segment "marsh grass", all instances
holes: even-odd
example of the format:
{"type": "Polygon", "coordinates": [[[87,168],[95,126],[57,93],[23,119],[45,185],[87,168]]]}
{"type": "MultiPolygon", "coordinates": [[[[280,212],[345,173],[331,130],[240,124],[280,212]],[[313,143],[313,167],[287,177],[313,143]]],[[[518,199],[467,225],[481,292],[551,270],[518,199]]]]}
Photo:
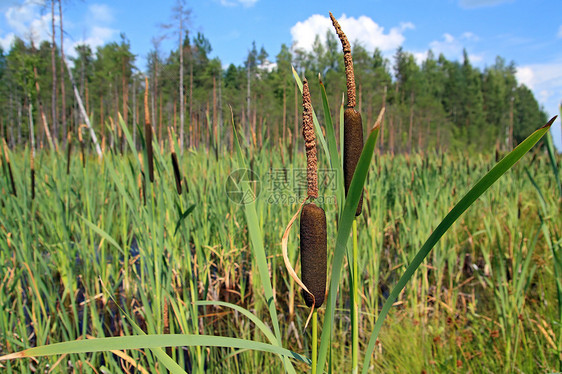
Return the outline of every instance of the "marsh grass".
{"type": "MultiPolygon", "coordinates": [[[[310,332],[303,332],[308,311],[291,282],[286,279],[280,255],[280,234],[294,209],[259,198],[254,203],[242,206],[229,201],[219,180],[243,165],[264,176],[270,168],[282,168],[281,148],[251,149],[239,146],[236,157],[210,157],[206,151],[189,151],[177,156],[191,190],[179,196],[170,159],[154,140],[154,181],[145,184],[145,194],[139,196],[137,183],[146,152],[110,153],[102,160],[84,157],[84,166],[72,161],[68,175],[64,156],[39,151],[36,158],[36,195],[33,201],[26,173],[31,163],[26,151],[10,151],[14,177],[10,179],[3,161],[4,176],[0,180],[0,216],[0,350],[4,355],[37,346],[36,353],[56,342],[70,342],[69,353],[85,342],[79,353],[0,362],[2,372],[21,373],[51,369],[93,372],[102,368],[111,372],[136,369],[221,372],[251,372],[308,371],[310,332]],[[97,351],[95,338],[122,336],[111,349],[139,347],[143,339],[155,338],[143,350],[97,351]],[[209,339],[209,348],[189,344],[189,339],[209,339]],[[177,344],[168,355],[160,347],[177,344]],[[9,194],[14,184],[19,196],[9,194]],[[255,351],[262,347],[274,354],[255,351]],[[228,341],[215,336],[238,339],[228,341]],[[289,363],[283,354],[293,357],[289,363]]],[[[430,371],[455,372],[460,367],[475,371],[509,372],[537,367],[545,371],[558,369],[560,350],[560,290],[555,272],[560,270],[560,201],[551,160],[537,151],[497,181],[429,252],[394,303],[391,290],[413,262],[427,235],[455,205],[461,195],[495,164],[485,153],[467,162],[464,155],[420,154],[393,157],[377,156],[367,176],[362,219],[364,229],[358,231],[358,253],[362,307],[359,312],[360,348],[365,363],[362,369],[401,372],[417,368],[430,371]],[[385,309],[389,317],[384,326],[378,318],[385,309]]],[[[348,235],[342,231],[339,250],[327,253],[332,273],[333,286],[325,308],[319,309],[320,329],[324,336],[324,363],[331,347],[331,369],[347,371],[349,367],[349,278],[333,279],[334,269],[344,272],[349,269],[344,250],[348,235]]],[[[325,205],[327,217],[341,216],[337,222],[328,219],[328,232],[333,236],[346,225],[351,231],[351,222],[340,215],[344,206],[325,205]]],[[[329,128],[319,142],[329,161],[341,165],[341,159],[331,151],[336,144],[329,128]]],[[[289,237],[289,257],[297,262],[297,236],[289,237]]],[[[132,138],[123,125],[123,135],[132,150],[132,138]]],[[[297,155],[294,163],[304,164],[304,156],[297,155]]],[[[338,185],[337,196],[343,196],[343,186],[338,185]]],[[[355,209],[348,207],[347,214],[352,218],[355,209]]],[[[332,123],[326,115],[322,123],[332,123]]]]}

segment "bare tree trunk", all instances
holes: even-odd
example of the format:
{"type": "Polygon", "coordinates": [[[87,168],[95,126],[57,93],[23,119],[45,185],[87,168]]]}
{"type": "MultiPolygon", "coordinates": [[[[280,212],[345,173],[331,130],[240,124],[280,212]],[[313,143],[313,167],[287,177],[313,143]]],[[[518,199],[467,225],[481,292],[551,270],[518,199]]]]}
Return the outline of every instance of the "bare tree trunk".
{"type": "Polygon", "coordinates": [[[220,147],[223,131],[223,120],[222,99],[222,66],[221,68],[221,74],[219,75],[218,90],[218,115],[219,115],[218,119],[219,131],[221,134],[217,140],[220,147]]]}
{"type": "MultiPolygon", "coordinates": [[[[217,96],[216,77],[217,76],[213,75],[213,109],[212,107],[213,113],[213,120],[212,124],[213,132],[213,141],[215,148],[215,152],[218,152],[219,144],[218,129],[218,125],[217,120],[218,122],[217,103],[217,96]]],[[[218,153],[216,153],[216,156],[218,156],[218,153]]]]}
{"type": "Polygon", "coordinates": [[[512,150],[514,146],[513,131],[514,120],[513,105],[514,99],[515,98],[511,97],[510,102],[509,125],[509,136],[508,140],[509,142],[509,146],[508,151],[512,150]]]}
{"type": "Polygon", "coordinates": [[[282,145],[285,146],[286,126],[286,82],[284,82],[283,91],[283,107],[282,114],[283,118],[282,121],[282,145]]]}
{"type": "Polygon", "coordinates": [[[180,153],[183,154],[184,146],[184,114],[185,110],[184,99],[184,88],[183,84],[184,84],[183,80],[184,72],[183,68],[184,58],[184,53],[182,40],[183,36],[183,20],[181,16],[179,18],[180,23],[179,30],[179,40],[180,62],[180,73],[179,71],[180,79],[180,131],[180,153]]]}
{"type": "Polygon", "coordinates": [[[35,80],[35,85],[39,107],[39,109],[41,116],[43,124],[45,134],[47,138],[52,150],[56,150],[55,145],[53,142],[47,121],[40,99],[40,88],[38,79],[38,75],[36,66],[34,66],[33,69],[35,80]]]}
{"type": "Polygon", "coordinates": [[[414,111],[414,92],[411,93],[410,104],[410,112],[409,121],[408,142],[408,154],[411,154],[412,150],[412,139],[414,111]]]}
{"type": "Polygon", "coordinates": [[[22,112],[23,110],[22,105],[20,101],[18,101],[18,123],[19,125],[17,127],[17,140],[16,144],[21,144],[22,135],[22,131],[21,130],[22,126],[21,125],[23,121],[22,118],[22,112]]]}
{"type": "Polygon", "coordinates": [[[163,144],[162,129],[163,123],[162,125],[163,120],[162,115],[163,117],[163,98],[161,94],[159,97],[159,113],[158,132],[158,139],[160,142],[161,152],[163,149],[163,144]]]}
{"type": "MultiPolygon", "coordinates": [[[[381,136],[380,145],[380,152],[382,155],[384,148],[384,116],[383,119],[381,123],[380,132],[380,138],[381,136]]],[[[382,108],[384,108],[386,113],[386,99],[387,91],[387,87],[385,84],[383,92],[382,104],[382,108]]]]}
{"type": "MultiPolygon", "coordinates": [[[[193,105],[192,98],[193,100],[193,59],[190,59],[190,78],[189,99],[189,112],[190,120],[192,121],[194,120],[193,105]]],[[[194,127],[198,126],[194,123],[194,127]]],[[[197,139],[195,141],[197,144],[197,139]]],[[[197,135],[197,132],[194,134],[197,135]]]]}
{"type": "Polygon", "coordinates": [[[69,76],[79,108],[85,123],[88,128],[97,153],[99,158],[102,159],[103,156],[99,145],[97,139],[95,132],[91,125],[80,96],[72,75],[71,69],[67,65],[65,60],[61,61],[66,65],[69,76]]]}
{"type": "Polygon", "coordinates": [[[294,102],[295,106],[294,117],[294,133],[292,141],[291,139],[293,153],[292,151],[291,154],[291,161],[292,159],[292,155],[296,152],[296,148],[298,144],[298,130],[299,126],[298,125],[299,111],[298,88],[296,83],[295,81],[294,92],[294,102]]]}
{"type": "Polygon", "coordinates": [[[35,151],[35,143],[34,128],[33,117],[32,113],[33,109],[31,98],[32,97],[28,94],[27,98],[28,104],[29,125],[29,128],[30,144],[31,151],[34,155],[35,151]]]}
{"type": "MultiPolygon", "coordinates": [[[[61,98],[61,117],[63,136],[64,141],[66,144],[67,134],[66,109],[65,86],[64,71],[64,67],[62,63],[60,65],[60,76],[61,98]]],[[[64,41],[63,30],[63,17],[61,0],[59,0],[59,13],[60,21],[59,19],[60,31],[60,46],[61,60],[64,61],[65,59],[64,48],[63,39],[64,41]]]]}
{"type": "Polygon", "coordinates": [[[136,148],[136,134],[137,116],[136,89],[136,78],[135,80],[133,76],[133,87],[132,104],[133,108],[132,113],[132,132],[133,132],[132,136],[133,140],[133,144],[136,148]]]}
{"type": "Polygon", "coordinates": [[[250,81],[251,77],[251,73],[250,56],[248,56],[247,73],[247,94],[246,99],[247,103],[246,114],[247,121],[246,126],[246,137],[248,138],[250,128],[251,116],[251,85],[250,81]]]}
{"type": "Polygon", "coordinates": [[[394,116],[393,114],[388,117],[390,117],[389,122],[389,147],[390,153],[393,157],[395,151],[394,142],[395,142],[394,137],[394,129],[393,122],[394,116]]]}
{"type": "Polygon", "coordinates": [[[55,17],[54,8],[56,0],[51,0],[51,8],[52,30],[51,52],[52,82],[52,92],[51,101],[52,109],[51,107],[52,115],[52,131],[55,144],[58,138],[58,131],[56,110],[57,102],[57,89],[56,60],[55,53],[56,49],[55,36],[55,17]]]}

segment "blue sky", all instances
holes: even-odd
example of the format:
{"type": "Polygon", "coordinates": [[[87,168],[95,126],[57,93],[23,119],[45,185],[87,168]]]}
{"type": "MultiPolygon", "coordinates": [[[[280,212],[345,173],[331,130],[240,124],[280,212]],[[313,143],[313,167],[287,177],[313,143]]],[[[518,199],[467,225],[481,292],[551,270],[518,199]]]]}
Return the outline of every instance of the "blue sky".
{"type": "MultiPolygon", "coordinates": [[[[291,0],[278,1],[268,0],[188,0],[187,5],[192,11],[189,27],[192,32],[202,32],[210,41],[213,48],[211,56],[220,58],[225,68],[229,63],[242,64],[254,40],[259,49],[263,45],[273,61],[283,43],[309,49],[316,32],[322,36],[329,27],[328,12],[332,12],[339,20],[350,39],[359,41],[368,49],[381,48],[387,57],[391,57],[399,45],[422,61],[428,49],[444,54],[448,59],[460,59],[465,47],[473,64],[482,69],[493,64],[497,55],[516,63],[518,80],[531,88],[549,116],[556,115],[562,98],[562,0],[375,0],[349,1],[291,0]]],[[[137,58],[139,68],[143,69],[146,56],[153,46],[152,39],[165,33],[158,26],[171,21],[171,10],[176,1],[120,0],[63,0],[66,52],[71,55],[73,45],[84,41],[95,47],[110,41],[118,41],[121,33],[125,33],[137,58]]],[[[42,5],[46,0],[0,0],[0,46],[7,50],[15,35],[28,39],[32,36],[36,41],[50,38],[50,7],[42,5]]],[[[562,137],[559,118],[552,131],[558,149],[562,149],[562,137]]],[[[163,40],[161,49],[165,54],[174,46],[174,40],[163,40]]]]}

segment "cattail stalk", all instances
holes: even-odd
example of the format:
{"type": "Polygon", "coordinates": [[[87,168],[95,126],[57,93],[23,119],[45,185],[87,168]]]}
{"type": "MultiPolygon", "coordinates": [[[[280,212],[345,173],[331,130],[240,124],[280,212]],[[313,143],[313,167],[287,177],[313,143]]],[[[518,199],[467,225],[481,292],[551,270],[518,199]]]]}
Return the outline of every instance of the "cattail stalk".
{"type": "Polygon", "coordinates": [[[7,144],[4,138],[3,140],[4,156],[8,171],[10,181],[11,181],[12,190],[12,194],[16,197],[17,197],[17,192],[16,188],[12,171],[11,164],[9,156],[9,152],[7,144]]]}
{"type": "Polygon", "coordinates": [[[145,114],[145,138],[147,154],[147,163],[150,183],[154,183],[154,171],[153,158],[152,137],[153,139],[152,132],[152,127],[150,123],[150,116],[148,102],[148,95],[149,97],[148,88],[148,79],[149,78],[145,77],[145,94],[144,98],[145,114]]]}

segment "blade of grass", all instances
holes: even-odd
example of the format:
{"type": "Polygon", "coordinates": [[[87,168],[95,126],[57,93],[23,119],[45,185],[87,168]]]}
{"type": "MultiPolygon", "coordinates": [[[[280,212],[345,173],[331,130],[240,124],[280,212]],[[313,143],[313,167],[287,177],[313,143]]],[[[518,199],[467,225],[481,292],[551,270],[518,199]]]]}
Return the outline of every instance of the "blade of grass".
{"type": "Polygon", "coordinates": [[[152,334],[148,335],[124,336],[92,339],[58,343],[31,348],[25,350],[0,357],[0,362],[14,359],[65,354],[109,351],[110,350],[137,349],[149,349],[165,347],[184,346],[197,346],[224,347],[255,350],[273,353],[295,359],[310,365],[309,359],[297,353],[275,345],[236,338],[218,336],[202,335],[180,334],[152,334]]]}

